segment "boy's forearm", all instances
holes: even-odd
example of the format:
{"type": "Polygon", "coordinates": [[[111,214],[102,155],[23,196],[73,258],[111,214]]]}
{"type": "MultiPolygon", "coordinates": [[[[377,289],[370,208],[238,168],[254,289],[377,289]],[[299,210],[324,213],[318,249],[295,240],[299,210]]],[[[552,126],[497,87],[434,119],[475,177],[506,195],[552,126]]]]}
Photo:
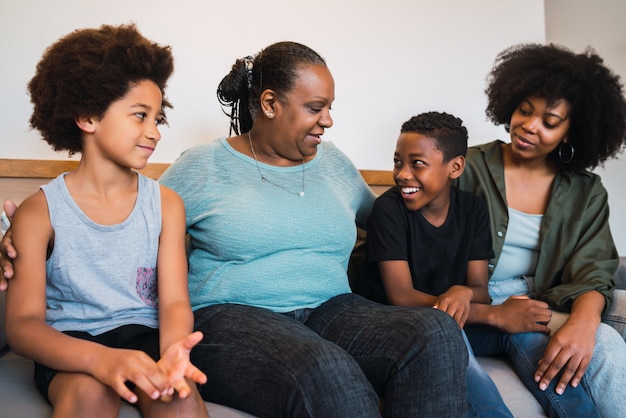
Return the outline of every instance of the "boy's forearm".
{"type": "Polygon", "coordinates": [[[103,346],[89,341],[71,337],[54,329],[45,323],[35,319],[11,320],[12,325],[8,329],[9,344],[15,353],[31,359],[54,369],[69,372],[79,372],[92,374],[91,366],[101,357],[99,351],[103,346]]]}
{"type": "Polygon", "coordinates": [[[414,290],[409,292],[402,292],[402,294],[395,296],[388,293],[388,300],[391,305],[398,306],[423,306],[432,307],[437,301],[436,297],[420,291],[414,290]]]}
{"type": "Polygon", "coordinates": [[[491,304],[491,299],[486,286],[471,285],[466,287],[468,287],[471,289],[473,294],[471,302],[479,304],[491,304]]]}
{"type": "Polygon", "coordinates": [[[193,332],[193,325],[194,321],[193,314],[188,304],[181,301],[172,304],[159,312],[160,344],[161,354],[172,344],[183,339],[193,332]]]}
{"type": "Polygon", "coordinates": [[[498,327],[495,319],[495,310],[493,305],[482,303],[471,303],[470,308],[469,316],[467,322],[469,324],[477,324],[488,325],[498,327]]]}

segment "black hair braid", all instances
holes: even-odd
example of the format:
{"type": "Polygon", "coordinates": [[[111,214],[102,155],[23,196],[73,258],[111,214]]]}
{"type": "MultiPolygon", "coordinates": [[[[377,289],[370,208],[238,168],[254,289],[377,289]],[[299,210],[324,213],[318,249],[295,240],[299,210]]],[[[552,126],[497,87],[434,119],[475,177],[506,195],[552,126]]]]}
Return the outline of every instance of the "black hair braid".
{"type": "Polygon", "coordinates": [[[229,137],[234,131],[236,135],[248,131],[252,125],[252,120],[249,105],[250,77],[247,62],[253,58],[246,57],[241,59],[237,59],[230,72],[222,80],[218,86],[217,93],[218,100],[222,106],[222,110],[230,119],[229,137]],[[225,108],[227,107],[231,108],[229,113],[225,108]]]}

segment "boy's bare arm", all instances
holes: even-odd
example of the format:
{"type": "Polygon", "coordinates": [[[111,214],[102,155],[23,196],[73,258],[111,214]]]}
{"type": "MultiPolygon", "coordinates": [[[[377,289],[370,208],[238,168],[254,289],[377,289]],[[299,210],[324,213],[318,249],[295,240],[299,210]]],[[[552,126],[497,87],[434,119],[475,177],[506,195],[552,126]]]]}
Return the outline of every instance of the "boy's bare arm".
{"type": "Polygon", "coordinates": [[[393,305],[402,306],[426,306],[438,309],[447,313],[456,320],[460,327],[463,327],[468,317],[470,308],[470,301],[473,296],[473,291],[466,285],[453,286],[441,295],[437,296],[431,295],[421,291],[416,290],[413,285],[412,278],[408,262],[404,260],[390,260],[377,263],[379,268],[389,303],[393,305]]]}
{"type": "Polygon", "coordinates": [[[408,262],[404,260],[389,260],[380,262],[379,261],[378,265],[389,304],[400,306],[426,306],[430,307],[434,306],[437,301],[437,297],[417,290],[413,286],[412,278],[408,262]]]}
{"type": "Polygon", "coordinates": [[[161,340],[161,353],[165,351],[170,344],[182,340],[193,331],[193,314],[191,310],[189,298],[187,276],[188,272],[185,243],[186,222],[184,205],[181,198],[169,188],[161,186],[162,224],[157,262],[159,324],[161,340]]]}
{"type": "Polygon", "coordinates": [[[488,304],[492,302],[488,292],[488,282],[489,278],[488,271],[488,260],[471,260],[468,262],[466,280],[465,285],[471,289],[473,294],[471,302],[474,303],[483,303],[488,304]]]}
{"type": "Polygon", "coordinates": [[[43,192],[39,191],[25,200],[13,219],[12,237],[14,244],[23,254],[14,259],[14,263],[17,268],[12,281],[11,289],[7,294],[6,316],[7,336],[12,349],[18,353],[32,358],[40,352],[42,347],[48,346],[40,332],[40,327],[45,326],[46,292],[46,268],[45,263],[48,244],[52,237],[52,230],[47,211],[47,205],[43,192]]]}
{"type": "Polygon", "coordinates": [[[157,263],[160,337],[161,358],[158,363],[168,376],[171,383],[181,398],[186,398],[192,392],[187,379],[199,383],[205,383],[207,378],[205,374],[191,364],[189,356],[191,350],[202,338],[202,334],[198,332],[192,334],[193,328],[193,315],[188,294],[187,263],[185,240],[186,225],[184,205],[181,198],[170,189],[161,185],[162,225],[157,263]]]}

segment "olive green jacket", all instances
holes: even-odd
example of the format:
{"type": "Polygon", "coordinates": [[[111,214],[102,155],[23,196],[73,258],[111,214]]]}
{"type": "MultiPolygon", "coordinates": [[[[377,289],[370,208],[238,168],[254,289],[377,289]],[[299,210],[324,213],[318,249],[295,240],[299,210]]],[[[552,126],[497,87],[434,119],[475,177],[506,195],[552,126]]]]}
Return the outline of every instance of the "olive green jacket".
{"type": "MultiPolygon", "coordinates": [[[[612,301],[614,285],[614,273],[618,266],[619,258],[610,232],[608,198],[606,190],[602,184],[599,176],[587,171],[559,171],[554,179],[549,204],[543,217],[540,229],[540,250],[534,283],[534,297],[548,302],[553,309],[570,312],[572,303],[579,295],[595,289],[606,297],[605,309],[612,301]]],[[[489,274],[492,274],[502,251],[509,220],[506,199],[501,140],[468,148],[466,168],[458,182],[459,188],[481,195],[488,205],[492,238],[495,256],[489,263],[489,274]]]]}

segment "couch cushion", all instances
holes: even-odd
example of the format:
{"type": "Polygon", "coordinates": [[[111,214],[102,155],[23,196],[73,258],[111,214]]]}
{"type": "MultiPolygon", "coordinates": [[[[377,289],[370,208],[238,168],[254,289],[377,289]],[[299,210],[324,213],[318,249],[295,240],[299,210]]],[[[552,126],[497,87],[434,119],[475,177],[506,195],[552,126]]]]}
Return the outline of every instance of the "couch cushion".
{"type": "Polygon", "coordinates": [[[526,388],[511,366],[511,363],[503,357],[477,357],[479,363],[492,379],[498,388],[506,404],[515,418],[537,418],[546,416],[541,406],[531,393],[526,388]]]}

